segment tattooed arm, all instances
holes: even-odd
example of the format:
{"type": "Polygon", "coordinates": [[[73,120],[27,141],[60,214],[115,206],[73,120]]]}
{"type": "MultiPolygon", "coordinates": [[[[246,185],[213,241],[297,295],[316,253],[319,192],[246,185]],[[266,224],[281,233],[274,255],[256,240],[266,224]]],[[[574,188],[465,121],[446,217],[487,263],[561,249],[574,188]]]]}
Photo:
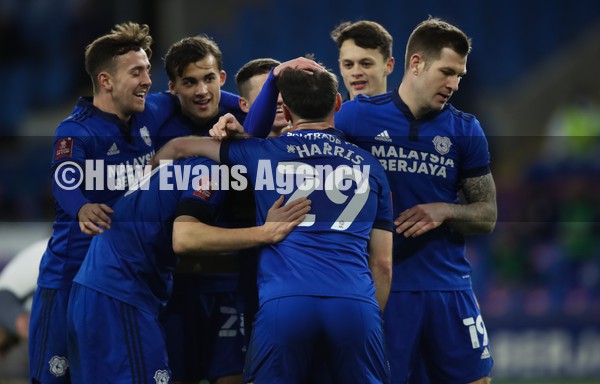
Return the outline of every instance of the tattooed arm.
{"type": "Polygon", "coordinates": [[[466,201],[466,204],[456,205],[451,205],[452,212],[447,220],[449,224],[460,232],[467,235],[472,234],[486,234],[492,232],[495,226],[497,218],[496,191],[494,181],[491,174],[465,179],[464,178],[462,186],[462,193],[466,201]]]}
{"type": "Polygon", "coordinates": [[[401,213],[395,221],[396,232],[407,237],[415,237],[438,227],[445,222],[460,232],[465,235],[490,233],[494,229],[497,218],[496,193],[494,180],[491,174],[464,179],[461,190],[465,200],[465,204],[431,203],[417,205],[401,213]]]}

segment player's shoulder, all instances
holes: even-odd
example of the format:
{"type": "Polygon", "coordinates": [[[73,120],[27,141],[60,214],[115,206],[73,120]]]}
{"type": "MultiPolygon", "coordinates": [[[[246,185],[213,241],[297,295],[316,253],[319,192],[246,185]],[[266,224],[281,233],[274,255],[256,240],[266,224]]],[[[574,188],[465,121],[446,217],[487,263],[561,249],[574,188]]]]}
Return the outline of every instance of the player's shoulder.
{"type": "Polygon", "coordinates": [[[72,114],[61,122],[56,129],[55,134],[56,137],[69,136],[87,136],[94,135],[94,127],[97,125],[93,118],[92,114],[88,114],[82,111],[72,114]]]}
{"type": "Polygon", "coordinates": [[[83,124],[89,119],[93,117],[94,113],[94,107],[90,99],[84,97],[80,97],[77,102],[72,112],[62,123],[68,123],[83,124]]]}
{"type": "Polygon", "coordinates": [[[473,123],[477,121],[475,116],[473,114],[467,113],[458,109],[451,104],[447,104],[446,107],[446,111],[454,118],[465,122],[469,124],[473,123]]]}
{"type": "Polygon", "coordinates": [[[179,102],[177,97],[168,91],[161,92],[156,92],[147,94],[146,98],[145,103],[144,113],[151,113],[156,111],[162,108],[174,108],[178,106],[179,102]]]}
{"type": "Polygon", "coordinates": [[[116,115],[102,111],[93,105],[93,99],[86,97],[80,97],[77,102],[71,114],[59,124],[56,130],[56,136],[63,136],[67,135],[78,136],[95,136],[107,134],[107,127],[114,126],[116,128],[120,121],[116,115]]]}
{"type": "Polygon", "coordinates": [[[478,137],[484,137],[485,134],[479,120],[472,114],[461,111],[449,104],[447,104],[443,112],[449,116],[449,120],[445,120],[444,124],[451,128],[456,136],[471,137],[471,138],[478,137]]]}
{"type": "Polygon", "coordinates": [[[220,92],[221,98],[225,98],[229,100],[233,100],[237,102],[237,101],[240,97],[240,96],[231,92],[221,89],[220,92]]]}
{"type": "Polygon", "coordinates": [[[391,91],[383,94],[372,96],[368,96],[360,94],[358,95],[352,100],[347,101],[343,103],[341,109],[335,114],[336,121],[343,124],[342,128],[346,131],[349,128],[345,125],[350,123],[365,112],[376,114],[376,111],[385,106],[393,103],[393,92],[391,91]]]}
{"type": "Polygon", "coordinates": [[[354,100],[357,104],[374,105],[380,105],[388,103],[392,101],[393,95],[393,91],[389,91],[382,94],[375,95],[371,96],[360,94],[356,96],[354,100]]]}

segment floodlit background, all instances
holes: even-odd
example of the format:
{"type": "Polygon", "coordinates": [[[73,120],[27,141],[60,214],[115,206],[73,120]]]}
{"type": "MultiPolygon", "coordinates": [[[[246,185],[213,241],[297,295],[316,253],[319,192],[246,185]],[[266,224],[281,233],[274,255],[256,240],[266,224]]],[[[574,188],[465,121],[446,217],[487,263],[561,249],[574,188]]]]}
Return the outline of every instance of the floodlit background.
{"type": "Polygon", "coordinates": [[[450,103],[477,116],[489,137],[492,166],[498,189],[499,220],[493,235],[471,238],[468,254],[474,269],[475,290],[482,307],[495,361],[494,378],[497,383],[543,383],[600,382],[600,2],[595,0],[411,1],[319,0],[287,1],[265,0],[0,0],[0,252],[0,269],[20,248],[50,233],[53,211],[49,173],[54,129],[69,113],[79,95],[91,95],[91,84],[83,68],[83,48],[97,36],[107,32],[115,23],[130,20],[149,24],[155,41],[152,60],[153,92],[168,88],[161,60],[171,43],[185,36],[204,33],[214,38],[223,52],[228,79],[223,89],[235,92],[234,74],[246,61],[259,57],[272,57],[282,61],[310,53],[339,75],[336,46],[328,34],[339,22],[369,19],[383,24],[394,37],[395,69],[388,81],[390,91],[399,84],[403,71],[405,42],[414,26],[431,14],[461,27],[473,39],[473,50],[468,61],[468,73],[450,103]]]}

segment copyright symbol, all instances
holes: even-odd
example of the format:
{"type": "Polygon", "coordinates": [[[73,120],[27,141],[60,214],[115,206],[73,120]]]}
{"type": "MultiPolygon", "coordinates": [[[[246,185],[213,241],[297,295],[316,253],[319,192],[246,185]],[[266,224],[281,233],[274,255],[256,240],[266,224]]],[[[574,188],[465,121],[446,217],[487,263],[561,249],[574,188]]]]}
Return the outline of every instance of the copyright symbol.
{"type": "Polygon", "coordinates": [[[83,171],[80,165],[72,161],[67,161],[60,164],[56,169],[54,174],[54,178],[57,185],[64,190],[73,190],[79,187],[83,180],[83,171]]]}

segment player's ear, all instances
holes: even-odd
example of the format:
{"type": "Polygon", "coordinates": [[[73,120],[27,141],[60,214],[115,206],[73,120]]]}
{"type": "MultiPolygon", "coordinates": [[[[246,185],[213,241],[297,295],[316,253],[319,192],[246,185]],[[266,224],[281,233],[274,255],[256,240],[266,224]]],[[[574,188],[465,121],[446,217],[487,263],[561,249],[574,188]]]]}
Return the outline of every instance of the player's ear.
{"type": "Polygon", "coordinates": [[[421,67],[424,62],[423,58],[420,54],[416,53],[410,57],[409,66],[409,71],[414,75],[418,75],[420,71],[421,67]]]}
{"type": "Polygon", "coordinates": [[[220,84],[222,87],[225,83],[226,79],[227,76],[225,71],[223,70],[221,70],[220,73],[220,84]]]}
{"type": "Polygon", "coordinates": [[[334,111],[335,112],[339,111],[341,109],[342,101],[342,97],[340,93],[338,92],[336,96],[336,100],[335,104],[334,111]]]}
{"type": "Polygon", "coordinates": [[[98,83],[100,87],[105,89],[109,91],[112,90],[112,81],[111,77],[109,73],[105,71],[101,71],[98,75],[97,80],[98,78],[98,83]]]}
{"type": "Polygon", "coordinates": [[[291,113],[285,104],[283,104],[282,107],[283,113],[286,120],[289,124],[292,120],[292,118],[291,113]]]}
{"type": "Polygon", "coordinates": [[[391,74],[394,68],[395,62],[395,61],[394,57],[389,57],[386,62],[386,66],[385,75],[387,76],[391,74]]]}
{"type": "Polygon", "coordinates": [[[175,87],[175,84],[171,81],[168,82],[168,87],[171,94],[176,95],[177,95],[177,91],[175,87]]]}
{"type": "Polygon", "coordinates": [[[238,103],[240,108],[243,112],[248,113],[250,108],[250,104],[248,100],[245,98],[240,96],[239,100],[238,98],[238,103]]]}

